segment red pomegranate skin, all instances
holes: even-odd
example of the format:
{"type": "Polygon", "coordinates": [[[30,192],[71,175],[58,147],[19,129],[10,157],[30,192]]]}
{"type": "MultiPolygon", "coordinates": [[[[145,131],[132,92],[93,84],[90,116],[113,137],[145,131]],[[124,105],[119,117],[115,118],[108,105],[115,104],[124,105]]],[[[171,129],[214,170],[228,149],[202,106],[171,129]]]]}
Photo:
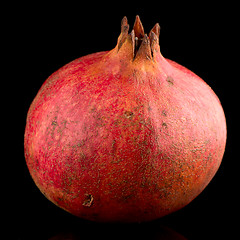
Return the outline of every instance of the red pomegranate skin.
{"type": "Polygon", "coordinates": [[[186,68],[162,56],[158,42],[159,24],[155,25],[148,37],[144,32],[141,22],[137,15],[132,33],[128,33],[129,26],[125,17],[122,22],[122,28],[117,45],[113,50],[88,55],[75,60],[64,66],[50,76],[44,83],[31,105],[28,113],[25,134],[25,158],[32,177],[38,187],[47,198],[58,206],[75,215],[89,220],[106,222],[140,222],[156,219],[182,208],[192,201],[209,183],[219,168],[224,152],[226,140],[226,125],[224,113],[219,100],[213,91],[202,79],[186,68]]]}

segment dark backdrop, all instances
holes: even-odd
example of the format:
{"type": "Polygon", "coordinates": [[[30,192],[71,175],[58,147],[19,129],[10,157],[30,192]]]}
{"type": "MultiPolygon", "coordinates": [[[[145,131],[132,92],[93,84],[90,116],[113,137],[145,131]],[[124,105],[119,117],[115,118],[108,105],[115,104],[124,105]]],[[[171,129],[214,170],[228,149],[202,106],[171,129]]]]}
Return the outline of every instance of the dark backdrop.
{"type": "Polygon", "coordinates": [[[10,165],[6,171],[7,176],[4,185],[8,187],[5,196],[6,204],[1,205],[8,210],[7,223],[9,239],[48,239],[63,232],[89,239],[100,237],[110,239],[126,238],[137,239],[165,239],[156,236],[179,233],[189,239],[215,239],[225,235],[229,240],[236,229],[236,224],[239,209],[237,205],[239,182],[237,170],[239,157],[233,153],[238,150],[235,146],[234,136],[239,130],[233,122],[237,118],[232,115],[240,108],[236,93],[238,78],[233,72],[237,66],[234,56],[238,56],[235,44],[237,35],[234,27],[236,18],[234,13],[237,6],[226,5],[222,2],[217,5],[197,2],[187,4],[171,2],[168,4],[139,1],[134,3],[109,1],[105,3],[101,1],[88,3],[73,3],[59,2],[55,5],[34,2],[25,4],[20,3],[8,7],[6,34],[4,36],[8,44],[1,47],[7,50],[7,80],[9,84],[7,94],[10,112],[6,117],[9,124],[6,143],[8,155],[7,161],[10,165]],[[125,225],[97,224],[79,219],[56,207],[43,196],[32,181],[25,163],[23,147],[23,138],[27,111],[38,90],[48,76],[66,63],[87,54],[111,49],[115,47],[120,30],[120,23],[123,16],[127,16],[131,29],[137,13],[140,17],[147,33],[157,21],[161,25],[160,41],[161,51],[164,56],[185,66],[204,79],[212,88],[220,99],[226,115],[228,130],[228,137],[226,150],[221,167],[214,178],[208,186],[195,200],[182,210],[150,223],[125,225]]]}

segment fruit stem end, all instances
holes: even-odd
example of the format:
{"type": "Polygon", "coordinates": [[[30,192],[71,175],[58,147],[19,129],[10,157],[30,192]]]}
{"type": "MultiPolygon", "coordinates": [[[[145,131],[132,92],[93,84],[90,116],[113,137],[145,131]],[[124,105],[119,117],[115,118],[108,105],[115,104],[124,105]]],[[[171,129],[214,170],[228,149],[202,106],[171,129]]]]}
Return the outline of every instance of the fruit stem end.
{"type": "Polygon", "coordinates": [[[126,16],[122,19],[121,26],[121,33],[119,37],[117,47],[118,51],[125,48],[124,45],[129,44],[127,45],[131,44],[132,54],[132,60],[134,61],[137,59],[142,59],[144,58],[150,60],[154,60],[155,58],[156,53],[159,52],[160,54],[159,39],[160,31],[160,27],[158,23],[156,23],[154,27],[153,27],[148,35],[144,33],[144,29],[139,16],[137,14],[133,28],[133,29],[130,34],[129,32],[129,26],[128,21],[126,16]]]}

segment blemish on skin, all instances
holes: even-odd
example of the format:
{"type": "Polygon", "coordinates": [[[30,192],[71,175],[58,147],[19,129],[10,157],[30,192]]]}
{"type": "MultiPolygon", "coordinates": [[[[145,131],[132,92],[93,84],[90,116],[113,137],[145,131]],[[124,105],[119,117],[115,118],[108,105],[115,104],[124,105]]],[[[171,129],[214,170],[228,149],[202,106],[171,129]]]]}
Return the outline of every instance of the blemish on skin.
{"type": "Polygon", "coordinates": [[[116,143],[116,141],[115,138],[112,142],[112,155],[114,156],[117,150],[116,143]]]}
{"type": "Polygon", "coordinates": [[[162,124],[163,129],[164,128],[167,129],[167,125],[164,121],[162,124]]]}
{"type": "Polygon", "coordinates": [[[88,207],[90,207],[92,205],[93,201],[93,196],[90,194],[85,194],[85,198],[83,204],[81,205],[88,207]]]}
{"type": "Polygon", "coordinates": [[[166,118],[167,114],[166,110],[163,110],[162,112],[162,116],[165,116],[166,118]]]}
{"type": "Polygon", "coordinates": [[[122,199],[123,201],[127,201],[135,196],[133,195],[135,194],[128,194],[130,195],[123,196],[122,199]]]}
{"type": "Polygon", "coordinates": [[[57,121],[53,121],[52,124],[53,125],[57,125],[57,121]]]}
{"type": "Polygon", "coordinates": [[[125,115],[126,118],[130,118],[133,117],[134,113],[130,111],[125,111],[124,115],[125,115]]]}
{"type": "Polygon", "coordinates": [[[169,84],[170,85],[174,85],[174,80],[171,76],[167,76],[166,80],[169,84]]]}

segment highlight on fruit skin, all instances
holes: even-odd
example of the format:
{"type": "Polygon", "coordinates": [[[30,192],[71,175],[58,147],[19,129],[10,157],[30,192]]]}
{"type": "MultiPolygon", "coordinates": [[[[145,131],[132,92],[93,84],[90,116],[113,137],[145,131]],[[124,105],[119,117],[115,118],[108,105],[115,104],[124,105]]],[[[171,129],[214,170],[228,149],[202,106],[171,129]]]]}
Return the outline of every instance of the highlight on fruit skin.
{"type": "Polygon", "coordinates": [[[131,32],[126,17],[122,19],[121,30],[116,47],[109,51],[94,53],[77,59],[64,66],[50,76],[43,84],[28,110],[24,141],[25,157],[31,176],[42,193],[56,205],[72,214],[85,219],[103,222],[136,222],[151,221],[183,208],[202,192],[214,176],[221,164],[226,142],[226,121],[220,101],[211,88],[197,75],[179,64],[163,57],[160,51],[159,40],[160,27],[157,23],[147,35],[138,15],[131,32]]]}

